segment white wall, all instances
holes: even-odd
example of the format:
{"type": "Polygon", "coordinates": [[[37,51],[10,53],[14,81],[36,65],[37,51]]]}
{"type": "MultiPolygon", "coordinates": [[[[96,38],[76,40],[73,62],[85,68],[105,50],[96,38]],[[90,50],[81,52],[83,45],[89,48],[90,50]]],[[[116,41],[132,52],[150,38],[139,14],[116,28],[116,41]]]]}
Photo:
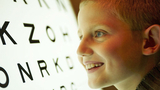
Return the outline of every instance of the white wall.
{"type": "Polygon", "coordinates": [[[0,90],[91,90],[87,84],[87,78],[84,70],[77,60],[76,49],[78,45],[79,41],[77,34],[77,25],[75,17],[69,1],[70,0],[0,0],[0,60],[0,90]]]}

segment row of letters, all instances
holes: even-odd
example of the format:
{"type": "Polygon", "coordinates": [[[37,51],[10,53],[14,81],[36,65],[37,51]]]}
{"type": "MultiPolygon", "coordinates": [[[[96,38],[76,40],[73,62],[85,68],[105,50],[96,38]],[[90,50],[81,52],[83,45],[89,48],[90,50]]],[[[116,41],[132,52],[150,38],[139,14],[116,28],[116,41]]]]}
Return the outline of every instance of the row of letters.
{"type": "MultiPolygon", "coordinates": [[[[11,34],[7,31],[7,28],[10,22],[9,21],[5,21],[1,29],[1,26],[0,29],[0,37],[3,45],[6,45],[5,39],[3,35],[6,34],[6,35],[11,41],[15,46],[17,43],[18,42],[14,39],[15,38],[11,36],[13,35],[9,35],[11,34]]],[[[24,27],[30,27],[31,29],[30,35],[29,36],[29,40],[30,44],[40,43],[40,40],[35,40],[32,38],[34,34],[35,28],[34,24],[27,23],[23,23],[24,27]]],[[[49,39],[53,42],[57,41],[56,40],[56,36],[53,30],[50,26],[46,26],[46,33],[49,39]],[[53,35],[53,37],[50,37],[49,34],[49,30],[51,30],[51,32],[53,35]]],[[[63,31],[61,27],[60,29],[64,38],[64,42],[66,37],[67,38],[68,38],[69,41],[70,39],[66,28],[64,33],[64,29],[63,31]]]]}
{"type": "MultiPolygon", "coordinates": [[[[18,68],[20,73],[21,79],[22,77],[22,82],[25,83],[26,82],[24,76],[24,75],[27,76],[32,82],[34,80],[30,67],[28,63],[29,62],[26,62],[26,66],[23,66],[19,63],[17,63],[18,68]],[[27,67],[28,70],[27,70],[23,67],[27,67]]],[[[47,69],[47,62],[46,64],[45,60],[39,60],[37,61],[39,68],[40,72],[43,78],[44,76],[44,72],[46,72],[49,77],[50,75],[50,74],[48,70],[47,69]]],[[[0,71],[2,71],[6,78],[6,80],[4,84],[0,83],[0,87],[5,88],[9,85],[9,75],[6,70],[2,67],[0,67],[0,71]]],[[[63,72],[63,68],[60,66],[58,62],[59,58],[57,58],[55,59],[57,60],[53,59],[53,63],[55,67],[57,73],[62,72],[63,72]]],[[[69,56],[66,56],[66,62],[68,66],[68,69],[71,70],[75,67],[74,66],[72,60],[69,56]]]]}
{"type": "MultiPolygon", "coordinates": [[[[15,45],[19,44],[12,34],[11,35],[9,31],[7,31],[7,27],[9,27],[10,21],[5,21],[3,25],[1,26],[0,27],[0,42],[2,42],[2,45],[7,45],[6,38],[7,38],[15,45]],[[6,37],[3,36],[6,35],[6,37]]],[[[24,66],[19,63],[17,63],[17,66],[23,83],[26,83],[26,81],[24,76],[28,76],[26,78],[28,78],[32,81],[34,80],[34,76],[32,72],[32,68],[31,70],[30,65],[27,61],[25,66],[24,66]],[[27,67],[27,69],[24,68],[27,67]]],[[[34,24],[30,23],[23,23],[23,25],[25,28],[30,27],[31,29],[31,31],[29,35],[28,34],[28,39],[30,44],[40,44],[40,40],[36,39],[37,40],[33,39],[35,28],[36,26],[34,24]]],[[[50,71],[47,70],[47,64],[45,60],[38,60],[37,62],[37,66],[38,66],[42,77],[43,77],[47,74],[49,77],[50,75],[50,71]]],[[[0,72],[2,72],[6,78],[5,82],[3,83],[2,84],[0,80],[0,88],[7,88],[10,82],[10,76],[7,71],[2,67],[0,65],[0,72]]],[[[46,30],[45,30],[48,37],[51,42],[56,42],[56,38],[57,38],[55,34],[53,29],[49,26],[46,26],[46,30]],[[48,35],[52,34],[54,36],[53,38],[48,35]],[[52,32],[49,32],[50,31],[52,32]]],[[[66,11],[67,11],[66,5],[63,0],[55,0],[57,5],[57,7],[61,12],[61,10],[66,11]]],[[[53,63],[55,67],[56,72],[59,73],[59,72],[63,72],[63,68],[60,66],[58,62],[59,58],[55,58],[57,59],[53,59],[53,63]]],[[[70,57],[69,56],[65,56],[69,71],[70,69],[71,71],[74,67],[73,63],[70,57]]],[[[66,88],[64,85],[60,86],[60,90],[76,90],[75,84],[72,81],[70,85],[71,87],[71,89],[66,88]]],[[[42,6],[42,2],[48,9],[52,9],[46,1],[48,0],[37,0],[37,4],[38,3],[41,8],[42,6]]],[[[64,37],[64,41],[69,40],[70,40],[68,32],[64,32],[63,28],[59,27],[61,28],[62,36],[64,37]]],[[[23,1],[25,5],[29,5],[30,3],[27,2],[27,0],[21,0],[23,1]]],[[[18,3],[19,3],[19,0],[12,0],[13,2],[18,3]]],[[[54,88],[53,90],[55,90],[54,88]]]]}
{"type": "MultiPolygon", "coordinates": [[[[63,0],[55,0],[58,6],[59,10],[64,9],[62,10],[67,11],[65,4],[63,0]]],[[[45,0],[38,0],[38,2],[41,8],[42,6],[41,2],[43,2],[49,10],[50,8],[50,7],[45,0]]],[[[28,1],[27,0],[23,0],[23,2],[26,4],[30,4],[26,2],[28,1]]],[[[19,2],[17,0],[13,0],[15,2],[19,2]]]]}

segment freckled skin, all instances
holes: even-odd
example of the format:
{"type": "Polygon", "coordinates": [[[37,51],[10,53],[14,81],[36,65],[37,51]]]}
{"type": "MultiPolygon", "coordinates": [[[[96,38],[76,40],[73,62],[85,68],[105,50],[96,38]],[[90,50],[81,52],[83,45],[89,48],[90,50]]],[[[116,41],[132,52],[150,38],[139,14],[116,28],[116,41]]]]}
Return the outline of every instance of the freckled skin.
{"type": "Polygon", "coordinates": [[[140,72],[143,71],[143,62],[145,62],[141,59],[142,57],[142,41],[141,39],[137,41],[133,35],[128,25],[115,17],[106,13],[104,9],[97,7],[99,6],[94,3],[90,2],[88,4],[81,7],[80,10],[78,17],[79,31],[79,35],[83,36],[81,41],[77,50],[79,60],[84,67],[86,67],[82,64],[87,61],[95,61],[102,62],[105,64],[99,69],[93,73],[89,73],[88,76],[88,83],[91,88],[99,88],[106,87],[112,85],[118,86],[120,84],[124,84],[128,85],[127,81],[139,82],[143,76],[140,72]],[[98,30],[103,30],[108,33],[106,34],[101,37],[95,38],[94,32],[98,30]]]}

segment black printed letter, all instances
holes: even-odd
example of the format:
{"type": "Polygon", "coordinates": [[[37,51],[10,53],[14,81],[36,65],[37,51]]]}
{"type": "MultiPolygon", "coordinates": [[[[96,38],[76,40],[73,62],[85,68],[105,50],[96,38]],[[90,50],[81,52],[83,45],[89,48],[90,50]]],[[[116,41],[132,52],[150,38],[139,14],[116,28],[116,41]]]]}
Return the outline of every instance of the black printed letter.
{"type": "MultiPolygon", "coordinates": [[[[28,3],[24,0],[25,4],[26,4],[28,3]]],[[[16,0],[13,1],[16,2],[16,0]]]]}
{"type": "Polygon", "coordinates": [[[31,27],[32,28],[31,33],[29,39],[29,40],[31,44],[34,43],[40,43],[40,41],[38,40],[32,40],[33,35],[34,31],[35,28],[33,24],[30,24],[24,23],[24,26],[27,27],[31,27]]]}
{"type": "Polygon", "coordinates": [[[62,90],[64,88],[66,90],[68,90],[64,87],[66,86],[61,86],[60,89],[62,90]]]}
{"type": "Polygon", "coordinates": [[[41,61],[37,61],[42,75],[43,78],[44,76],[42,70],[45,70],[48,74],[49,75],[50,75],[48,71],[47,70],[47,65],[45,61],[43,60],[39,60],[41,61]],[[42,67],[41,66],[41,65],[39,64],[44,63],[46,65],[42,67]]]}
{"type": "MultiPolygon", "coordinates": [[[[48,9],[49,7],[45,1],[46,0],[43,0],[43,1],[47,7],[48,9]]],[[[38,0],[38,1],[40,5],[41,8],[42,6],[40,0],[38,0]]]]}
{"type": "Polygon", "coordinates": [[[57,73],[58,73],[58,72],[57,65],[62,72],[63,72],[63,71],[59,65],[58,64],[58,57],[55,63],[54,58],[53,60],[54,62],[57,73]]]}
{"type": "Polygon", "coordinates": [[[73,82],[71,84],[71,89],[73,90],[77,90],[73,82]]]}
{"type": "Polygon", "coordinates": [[[15,41],[6,30],[7,27],[9,23],[7,20],[3,25],[1,29],[0,27],[0,35],[3,45],[6,45],[6,43],[4,39],[3,34],[5,33],[11,41],[15,44],[17,44],[15,41]]]}
{"type": "Polygon", "coordinates": [[[32,80],[33,80],[33,79],[29,66],[27,61],[26,63],[29,73],[27,73],[27,72],[19,63],[17,64],[22,78],[23,83],[25,83],[25,81],[22,71],[32,80]]]}
{"type": "Polygon", "coordinates": [[[59,6],[60,11],[62,9],[60,9],[62,6],[64,10],[67,11],[67,10],[64,4],[64,0],[63,2],[63,4],[61,0],[56,0],[59,6]]]}
{"type": "Polygon", "coordinates": [[[70,57],[68,55],[66,58],[68,66],[70,69],[73,69],[73,63],[70,57]]]}
{"type": "Polygon", "coordinates": [[[52,29],[52,27],[51,29],[48,25],[46,28],[46,31],[47,35],[52,42],[55,42],[56,38],[55,39],[55,35],[52,29]],[[51,38],[50,37],[48,31],[49,28],[52,32],[54,37],[53,39],[51,38]]]}
{"type": "Polygon", "coordinates": [[[68,37],[68,40],[70,40],[69,36],[67,32],[67,29],[65,29],[65,34],[64,31],[60,28],[61,31],[63,35],[64,39],[64,41],[66,41],[66,37],[68,37]]]}
{"type": "Polygon", "coordinates": [[[6,70],[1,67],[0,68],[0,72],[1,71],[5,74],[6,78],[6,82],[4,84],[0,83],[0,87],[5,88],[8,86],[9,82],[9,77],[6,71],[4,71],[6,70]]]}

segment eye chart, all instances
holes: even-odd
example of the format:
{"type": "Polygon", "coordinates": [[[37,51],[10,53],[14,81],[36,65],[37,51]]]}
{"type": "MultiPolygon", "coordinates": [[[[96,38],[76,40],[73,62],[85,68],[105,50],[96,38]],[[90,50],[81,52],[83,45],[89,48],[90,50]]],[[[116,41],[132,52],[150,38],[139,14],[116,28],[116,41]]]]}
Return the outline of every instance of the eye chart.
{"type": "Polygon", "coordinates": [[[76,51],[79,43],[79,39],[77,33],[77,24],[76,19],[74,14],[69,0],[1,0],[0,3],[0,46],[0,90],[92,90],[87,87],[86,79],[87,81],[86,75],[84,71],[77,58],[76,51]]]}

